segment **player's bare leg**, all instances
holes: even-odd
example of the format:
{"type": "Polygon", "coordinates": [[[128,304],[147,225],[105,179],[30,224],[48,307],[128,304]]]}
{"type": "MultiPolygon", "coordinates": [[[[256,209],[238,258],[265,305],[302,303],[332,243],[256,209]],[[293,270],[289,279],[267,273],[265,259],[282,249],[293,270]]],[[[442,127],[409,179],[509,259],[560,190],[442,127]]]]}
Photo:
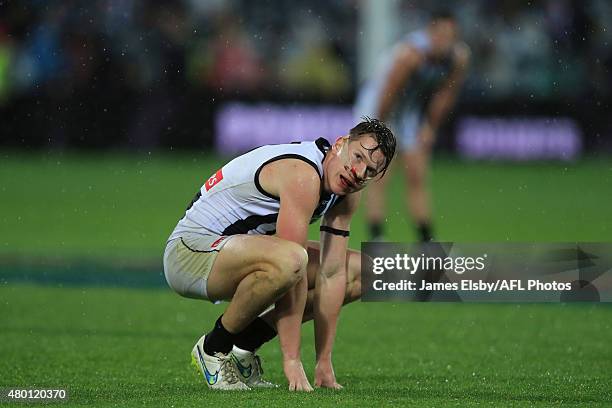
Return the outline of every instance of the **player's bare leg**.
{"type": "Polygon", "coordinates": [[[257,236],[241,235],[232,238],[218,255],[208,280],[207,291],[211,300],[231,300],[222,318],[223,325],[230,333],[238,333],[245,329],[251,321],[272,304],[305,276],[307,261],[307,252],[300,246],[292,242],[269,236],[257,236]]]}
{"type": "Polygon", "coordinates": [[[406,193],[406,198],[407,206],[418,231],[420,241],[429,241],[432,239],[431,228],[431,221],[430,198],[428,178],[430,155],[429,149],[420,146],[413,150],[403,152],[403,166],[405,175],[405,179],[408,186],[406,193]]]}
{"type": "MultiPolygon", "coordinates": [[[[274,386],[261,379],[261,372],[254,364],[240,365],[251,357],[258,363],[254,356],[246,351],[246,359],[238,353],[231,353],[237,334],[247,333],[255,331],[262,332],[264,336],[268,336],[265,321],[256,322],[258,315],[305,277],[307,264],[307,252],[299,245],[276,237],[239,235],[228,241],[218,255],[208,278],[207,291],[210,300],[231,300],[223,316],[218,319],[213,330],[199,340],[194,347],[193,356],[211,388],[238,390],[247,389],[251,386],[274,386]],[[259,330],[263,325],[265,330],[259,330]],[[257,378],[252,377],[255,372],[257,378]]],[[[268,333],[276,334],[272,329],[268,328],[268,333]]]]}
{"type": "MultiPolygon", "coordinates": [[[[347,280],[347,284],[343,306],[361,298],[361,252],[349,249],[347,252],[346,262],[347,280]]],[[[316,275],[319,270],[320,243],[315,241],[308,241],[308,260],[307,273],[308,289],[307,300],[303,316],[303,323],[313,319],[313,304],[316,275]]],[[[269,325],[274,326],[274,308],[261,316],[269,325]]]]}
{"type": "MultiPolygon", "coordinates": [[[[347,283],[343,305],[345,305],[361,298],[361,252],[348,249],[345,262],[347,277],[347,283]]],[[[313,319],[313,305],[312,300],[315,294],[310,290],[314,290],[315,284],[316,274],[319,270],[320,243],[315,241],[308,241],[308,252],[309,260],[307,270],[308,287],[309,289],[308,298],[304,314],[304,322],[313,319]]]]}
{"type": "Polygon", "coordinates": [[[371,183],[368,187],[366,194],[366,215],[369,231],[369,239],[376,241],[382,240],[384,235],[384,228],[386,209],[386,201],[385,194],[387,181],[388,177],[384,177],[371,183]]]}
{"type": "MultiPolygon", "coordinates": [[[[346,263],[347,283],[343,305],[353,302],[361,297],[361,253],[353,250],[347,250],[346,263]]],[[[319,243],[314,241],[308,241],[308,262],[307,273],[308,289],[307,300],[303,316],[303,323],[313,319],[314,290],[316,282],[316,275],[319,271],[320,247],[319,243]]],[[[333,379],[329,379],[328,383],[317,375],[317,368],[315,368],[315,385],[325,387],[340,389],[342,386],[333,379]]],[[[260,317],[271,327],[274,327],[275,317],[275,310],[273,308],[260,317]]],[[[263,345],[263,340],[258,346],[263,345]]]]}
{"type": "MultiPolygon", "coordinates": [[[[257,349],[276,336],[275,324],[276,320],[276,309],[271,309],[252,322],[236,339],[236,346],[232,352],[239,357],[238,365],[243,381],[253,387],[268,387],[272,385],[261,378],[262,369],[260,361],[256,354],[257,349]],[[247,367],[252,366],[252,371],[242,370],[240,366],[247,367]]],[[[308,249],[307,280],[308,288],[306,303],[303,316],[303,323],[313,319],[314,290],[316,281],[316,275],[319,271],[320,247],[319,243],[314,241],[308,241],[308,249]]],[[[346,262],[347,284],[343,304],[345,305],[359,299],[361,295],[361,253],[353,250],[347,250],[346,262]]]]}

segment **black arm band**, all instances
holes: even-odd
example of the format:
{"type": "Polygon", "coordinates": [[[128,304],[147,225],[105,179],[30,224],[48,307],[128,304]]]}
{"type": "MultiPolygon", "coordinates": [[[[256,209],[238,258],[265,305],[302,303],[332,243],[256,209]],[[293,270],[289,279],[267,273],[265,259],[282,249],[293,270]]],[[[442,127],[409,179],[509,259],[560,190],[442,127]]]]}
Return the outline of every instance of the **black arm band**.
{"type": "Polygon", "coordinates": [[[327,226],[320,226],[320,231],[321,231],[325,232],[344,237],[348,237],[349,235],[349,231],[343,230],[338,229],[327,226]]]}

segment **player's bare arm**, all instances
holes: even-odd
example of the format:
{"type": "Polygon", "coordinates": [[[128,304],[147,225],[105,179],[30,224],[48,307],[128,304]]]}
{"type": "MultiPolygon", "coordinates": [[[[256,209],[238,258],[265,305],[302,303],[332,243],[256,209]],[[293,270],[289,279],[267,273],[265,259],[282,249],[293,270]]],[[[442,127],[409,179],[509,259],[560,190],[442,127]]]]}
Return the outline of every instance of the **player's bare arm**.
{"type": "Polygon", "coordinates": [[[424,123],[420,133],[420,138],[421,142],[429,146],[433,143],[434,137],[439,127],[447,116],[455,104],[459,92],[465,80],[470,58],[470,51],[468,46],[464,43],[460,42],[453,48],[453,67],[447,79],[440,89],[434,94],[428,108],[427,120],[424,123]]]}
{"type": "MultiPolygon", "coordinates": [[[[280,207],[276,233],[277,237],[294,242],[306,248],[309,221],[317,205],[320,193],[320,179],[316,171],[308,164],[300,160],[292,159],[286,159],[274,162],[264,167],[260,175],[260,182],[265,191],[280,197],[280,207]]],[[[283,366],[285,374],[289,382],[289,390],[312,391],[311,387],[304,372],[300,356],[300,339],[302,318],[306,301],[307,285],[305,268],[301,271],[302,279],[280,299],[276,303],[276,328],[278,332],[283,358],[283,366]]]]}
{"type": "Polygon", "coordinates": [[[415,71],[422,62],[423,56],[414,48],[408,45],[401,47],[394,61],[390,72],[387,78],[380,97],[379,110],[376,115],[382,120],[386,120],[393,107],[393,105],[397,98],[398,93],[405,87],[409,80],[411,73],[415,71]]]}
{"type": "Polygon", "coordinates": [[[348,233],[350,229],[350,222],[358,206],[361,192],[347,195],[343,202],[329,212],[322,221],[320,260],[320,268],[316,276],[313,307],[314,317],[316,357],[315,378],[315,386],[338,389],[343,388],[336,380],[332,362],[332,352],[336,331],[337,322],[344,299],[347,279],[347,272],[346,268],[348,243],[348,233]]]}

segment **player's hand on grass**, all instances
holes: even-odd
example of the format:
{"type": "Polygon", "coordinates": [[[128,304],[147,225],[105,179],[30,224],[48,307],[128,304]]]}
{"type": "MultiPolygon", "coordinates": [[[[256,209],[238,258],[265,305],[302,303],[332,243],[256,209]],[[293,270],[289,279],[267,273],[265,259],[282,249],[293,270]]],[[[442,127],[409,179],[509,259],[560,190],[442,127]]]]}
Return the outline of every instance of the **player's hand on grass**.
{"type": "Polygon", "coordinates": [[[338,390],[344,388],[336,380],[333,368],[331,361],[326,359],[318,361],[315,368],[315,387],[330,388],[338,390]]]}
{"type": "Polygon", "coordinates": [[[289,391],[304,391],[309,392],[314,391],[308,380],[300,360],[283,360],[283,367],[285,375],[289,383],[289,391]]]}

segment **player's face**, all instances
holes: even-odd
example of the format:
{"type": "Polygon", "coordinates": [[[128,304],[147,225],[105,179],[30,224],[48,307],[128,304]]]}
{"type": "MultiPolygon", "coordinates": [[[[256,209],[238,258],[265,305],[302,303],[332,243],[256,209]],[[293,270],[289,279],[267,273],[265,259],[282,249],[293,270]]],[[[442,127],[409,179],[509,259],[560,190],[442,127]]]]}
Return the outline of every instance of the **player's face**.
{"type": "Polygon", "coordinates": [[[441,57],[448,54],[458,39],[458,31],[457,24],[452,20],[447,20],[443,19],[434,23],[431,30],[431,35],[432,49],[434,56],[441,57]]]}
{"type": "Polygon", "coordinates": [[[384,166],[385,162],[385,157],[379,149],[374,150],[377,144],[374,138],[366,135],[356,140],[351,141],[346,137],[340,139],[335,143],[332,151],[333,159],[326,173],[328,176],[326,182],[328,190],[335,194],[342,195],[356,192],[364,188],[369,182],[377,177],[384,166]]]}

